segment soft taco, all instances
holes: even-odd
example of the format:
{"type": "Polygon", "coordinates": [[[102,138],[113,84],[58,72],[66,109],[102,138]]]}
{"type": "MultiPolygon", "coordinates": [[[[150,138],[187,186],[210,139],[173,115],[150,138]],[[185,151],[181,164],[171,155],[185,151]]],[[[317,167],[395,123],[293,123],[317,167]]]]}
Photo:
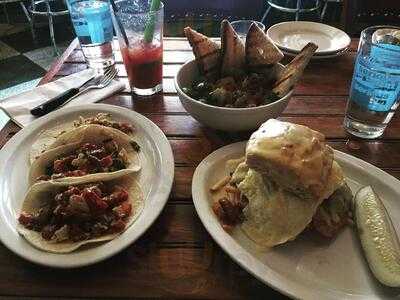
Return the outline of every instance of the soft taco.
{"type": "Polygon", "coordinates": [[[64,134],[57,138],[53,143],[50,150],[46,151],[33,161],[30,169],[29,178],[30,184],[42,180],[55,180],[61,182],[65,181],[78,183],[83,178],[88,177],[99,180],[111,174],[115,173],[122,175],[140,170],[139,158],[138,154],[139,146],[127,135],[118,130],[98,125],[86,125],[75,129],[64,134]]]}
{"type": "Polygon", "coordinates": [[[69,122],[67,122],[57,125],[50,129],[41,132],[32,146],[30,153],[30,161],[31,163],[45,151],[60,145],[61,143],[55,144],[55,141],[60,138],[64,141],[72,142],[73,137],[79,137],[79,135],[75,134],[73,130],[90,125],[98,125],[116,129],[132,137],[135,135],[135,129],[133,125],[127,122],[121,122],[113,120],[111,114],[107,113],[100,113],[86,118],[81,116],[76,120],[69,122]]]}
{"type": "Polygon", "coordinates": [[[24,200],[18,222],[17,230],[29,243],[42,250],[55,253],[69,253],[86,244],[102,242],[112,240],[127,229],[138,217],[144,207],[144,199],[140,188],[132,174],[121,177],[114,175],[101,181],[86,180],[76,184],[55,182],[51,181],[34,184],[29,190],[24,200]]]}

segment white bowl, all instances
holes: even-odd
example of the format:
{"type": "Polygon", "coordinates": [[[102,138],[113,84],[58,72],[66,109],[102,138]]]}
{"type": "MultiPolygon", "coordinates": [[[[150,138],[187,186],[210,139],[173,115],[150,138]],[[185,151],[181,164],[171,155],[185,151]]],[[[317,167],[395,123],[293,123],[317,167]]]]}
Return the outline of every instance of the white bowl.
{"type": "MultiPolygon", "coordinates": [[[[190,60],[181,67],[176,76],[174,82],[181,103],[188,113],[201,123],[209,127],[220,130],[233,132],[234,131],[247,131],[256,129],[264,122],[269,119],[278,117],[286,107],[292,94],[292,91],[280,99],[272,103],[256,107],[246,108],[228,108],[215,106],[203,103],[190,97],[182,91],[182,87],[191,87],[193,81],[197,79],[199,76],[196,60],[190,60]]],[[[285,66],[278,64],[274,72],[280,72],[285,66]]]]}

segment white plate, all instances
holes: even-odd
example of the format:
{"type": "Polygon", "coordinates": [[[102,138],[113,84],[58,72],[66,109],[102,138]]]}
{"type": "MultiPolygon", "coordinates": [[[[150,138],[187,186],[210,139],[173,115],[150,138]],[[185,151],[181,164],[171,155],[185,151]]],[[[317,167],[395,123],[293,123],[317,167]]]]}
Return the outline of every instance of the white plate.
{"type": "MultiPolygon", "coordinates": [[[[343,55],[347,53],[348,53],[348,48],[347,48],[337,52],[336,52],[333,54],[320,55],[316,54],[311,57],[312,60],[326,59],[338,57],[343,55]]],[[[283,50],[281,51],[285,54],[284,55],[291,57],[295,57],[298,53],[288,52],[283,50]]]]}
{"type": "MultiPolygon", "coordinates": [[[[348,227],[331,243],[324,242],[309,234],[304,234],[298,237],[295,241],[284,244],[267,251],[261,250],[238,228],[231,234],[223,230],[211,208],[211,196],[209,190],[210,186],[223,176],[227,175],[225,168],[225,162],[229,159],[241,157],[244,153],[245,141],[226,146],[217,150],[206,157],[196,169],[192,183],[192,195],[196,210],[202,222],[215,241],[220,245],[227,254],[245,269],[263,282],[289,296],[304,299],[375,299],[380,298],[395,299],[400,293],[400,289],[387,288],[378,283],[371,273],[364,258],[356,235],[352,228],[348,227]]],[[[344,170],[348,184],[354,192],[364,185],[372,185],[384,202],[398,233],[400,229],[400,181],[381,170],[368,163],[339,151],[335,151],[335,158],[344,170]]]]}
{"type": "Polygon", "coordinates": [[[172,151],[169,142],[161,130],[153,123],[143,116],[133,111],[115,106],[102,104],[90,104],[83,106],[76,106],[58,110],[33,122],[15,135],[5,146],[0,153],[0,239],[5,246],[18,255],[30,261],[40,264],[54,267],[69,268],[92,264],[105,259],[124,249],[144,233],[159,215],[167,201],[172,185],[174,174],[174,163],[172,151]],[[100,112],[110,112],[115,120],[131,122],[137,128],[137,134],[135,139],[141,147],[140,158],[142,167],[139,177],[139,181],[145,197],[145,204],[144,209],[138,218],[123,234],[108,242],[67,254],[56,254],[44,252],[35,248],[16,232],[16,224],[24,196],[28,188],[28,160],[30,147],[39,133],[43,130],[65,122],[70,122],[79,116],[92,115],[100,112]]]}
{"type": "Polygon", "coordinates": [[[291,22],[284,22],[273,25],[267,30],[267,34],[274,42],[281,49],[293,52],[299,52],[308,42],[312,42],[318,45],[317,54],[331,54],[347,48],[350,44],[351,40],[349,36],[343,31],[331,26],[321,23],[301,21],[295,21],[291,22]]]}

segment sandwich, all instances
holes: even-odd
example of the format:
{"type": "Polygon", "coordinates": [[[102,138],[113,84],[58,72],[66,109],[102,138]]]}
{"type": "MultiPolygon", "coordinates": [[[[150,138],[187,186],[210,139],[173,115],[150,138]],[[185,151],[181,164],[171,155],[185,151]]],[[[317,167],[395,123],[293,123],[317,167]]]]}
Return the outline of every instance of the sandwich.
{"type": "Polygon", "coordinates": [[[219,196],[214,198],[213,209],[224,228],[229,229],[238,225],[251,240],[264,247],[272,247],[293,240],[307,228],[314,229],[324,236],[332,238],[348,223],[350,211],[351,192],[346,183],[342,169],[334,159],[333,151],[326,143],[324,135],[305,126],[270,119],[261,126],[250,138],[247,144],[244,159],[228,162],[228,169],[230,174],[228,183],[221,188],[219,196]]]}

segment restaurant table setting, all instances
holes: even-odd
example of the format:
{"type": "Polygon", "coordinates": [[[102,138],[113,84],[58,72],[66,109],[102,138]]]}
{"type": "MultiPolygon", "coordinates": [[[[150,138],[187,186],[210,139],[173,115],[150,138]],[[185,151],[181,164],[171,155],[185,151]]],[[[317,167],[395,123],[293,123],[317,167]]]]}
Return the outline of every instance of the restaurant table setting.
{"type": "Polygon", "coordinates": [[[68,2],[80,46],[68,48],[40,85],[32,90],[0,101],[0,106],[11,119],[0,131],[0,228],[0,297],[126,298],[285,299],[394,299],[400,296],[400,245],[397,233],[400,229],[400,146],[399,118],[393,116],[400,99],[400,28],[386,26],[371,27],[363,30],[360,39],[352,39],[343,31],[324,24],[309,22],[283,22],[267,29],[251,20],[222,21],[220,38],[211,38],[189,26],[183,29],[184,38],[163,38],[163,4],[157,0],[138,6],[134,0],[110,1],[111,5],[68,2]],[[117,35],[113,43],[113,27],[117,35]],[[99,87],[85,91],[88,86],[99,87]]]}
{"type": "MultiPolygon", "coordinates": [[[[1,101],[1,105],[9,114],[14,120],[23,126],[30,124],[36,117],[30,113],[32,109],[62,94],[71,89],[80,87],[86,82],[94,77],[96,73],[94,69],[88,69],[83,71],[82,71],[37,87],[32,90],[7,98],[1,101]]],[[[97,102],[122,90],[125,88],[125,83],[114,80],[108,84],[108,86],[101,89],[97,89],[88,91],[83,94],[78,96],[64,106],[70,106],[97,102]]]]}

